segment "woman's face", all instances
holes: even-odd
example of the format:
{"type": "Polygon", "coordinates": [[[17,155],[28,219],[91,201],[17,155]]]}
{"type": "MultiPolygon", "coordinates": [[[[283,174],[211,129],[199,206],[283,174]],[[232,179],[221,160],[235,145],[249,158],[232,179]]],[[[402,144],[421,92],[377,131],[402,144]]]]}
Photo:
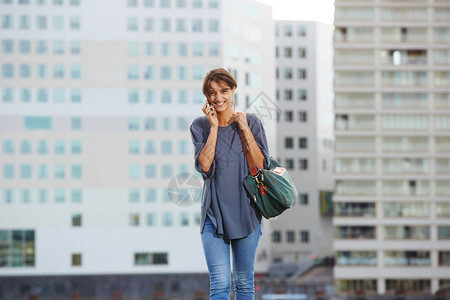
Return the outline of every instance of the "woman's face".
{"type": "Polygon", "coordinates": [[[231,104],[233,95],[234,93],[234,89],[231,89],[225,82],[221,81],[217,82],[215,81],[211,81],[210,86],[208,93],[208,100],[214,107],[217,112],[222,112],[232,108],[231,104]]]}

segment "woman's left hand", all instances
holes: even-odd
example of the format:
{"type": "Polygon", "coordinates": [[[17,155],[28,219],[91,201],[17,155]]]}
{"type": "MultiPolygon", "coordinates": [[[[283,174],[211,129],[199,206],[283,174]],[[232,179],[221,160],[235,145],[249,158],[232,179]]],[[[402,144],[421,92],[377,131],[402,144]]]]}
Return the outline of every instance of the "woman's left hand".
{"type": "Polygon", "coordinates": [[[239,112],[235,112],[231,117],[231,119],[235,121],[242,130],[246,130],[250,128],[249,127],[247,121],[247,117],[246,113],[239,112]]]}

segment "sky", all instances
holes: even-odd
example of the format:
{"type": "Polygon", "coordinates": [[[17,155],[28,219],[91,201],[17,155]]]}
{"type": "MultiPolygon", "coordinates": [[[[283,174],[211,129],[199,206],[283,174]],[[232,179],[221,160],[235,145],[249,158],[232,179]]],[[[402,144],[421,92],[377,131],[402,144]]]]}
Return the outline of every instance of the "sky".
{"type": "Polygon", "coordinates": [[[327,24],[333,24],[334,4],[334,0],[256,0],[259,2],[273,6],[273,18],[276,20],[291,20],[314,21],[321,22],[327,24]]]}

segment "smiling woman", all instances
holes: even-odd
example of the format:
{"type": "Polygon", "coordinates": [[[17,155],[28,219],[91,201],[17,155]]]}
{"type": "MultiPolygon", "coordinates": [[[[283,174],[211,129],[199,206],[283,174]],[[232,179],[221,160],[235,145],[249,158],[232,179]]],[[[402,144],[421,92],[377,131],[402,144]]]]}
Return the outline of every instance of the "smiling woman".
{"type": "Polygon", "coordinates": [[[265,132],[260,119],[254,114],[246,114],[234,110],[233,96],[238,84],[235,80],[224,68],[211,70],[205,77],[202,90],[206,100],[202,108],[204,115],[195,119],[192,123],[190,129],[191,135],[195,148],[195,169],[201,173],[204,181],[201,210],[201,236],[204,252],[210,275],[210,299],[229,299],[231,270],[230,253],[230,247],[233,255],[233,277],[237,299],[254,299],[254,263],[256,250],[261,234],[261,215],[254,203],[248,196],[243,185],[243,181],[249,174],[249,168],[239,132],[242,131],[243,137],[247,142],[247,155],[251,155],[252,160],[258,168],[268,168],[270,158],[265,132]]]}

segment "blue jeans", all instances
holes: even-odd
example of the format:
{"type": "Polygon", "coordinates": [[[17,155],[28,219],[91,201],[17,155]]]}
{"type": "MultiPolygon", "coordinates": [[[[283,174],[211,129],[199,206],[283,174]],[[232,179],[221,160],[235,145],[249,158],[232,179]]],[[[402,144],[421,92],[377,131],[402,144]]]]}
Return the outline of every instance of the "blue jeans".
{"type": "Polygon", "coordinates": [[[218,300],[223,299],[229,300],[229,296],[231,283],[230,252],[230,245],[231,245],[233,261],[233,280],[235,287],[236,300],[253,300],[255,296],[254,285],[254,264],[257,246],[262,232],[260,223],[253,233],[242,239],[224,239],[219,237],[216,233],[215,227],[211,220],[207,217],[201,237],[205,256],[210,278],[210,299],[218,300]]]}

